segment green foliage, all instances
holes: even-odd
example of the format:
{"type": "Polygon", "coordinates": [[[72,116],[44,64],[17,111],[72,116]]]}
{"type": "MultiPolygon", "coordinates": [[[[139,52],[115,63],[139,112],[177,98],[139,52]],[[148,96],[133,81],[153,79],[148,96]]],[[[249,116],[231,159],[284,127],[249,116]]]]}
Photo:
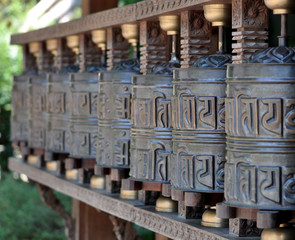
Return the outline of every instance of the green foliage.
{"type": "Polygon", "coordinates": [[[0,50],[0,107],[0,145],[4,146],[4,151],[0,152],[0,164],[3,170],[7,170],[7,159],[10,154],[11,156],[10,135],[10,121],[11,99],[11,91],[13,75],[21,74],[22,68],[22,52],[20,47],[10,45],[10,35],[17,32],[24,21],[27,12],[33,5],[37,3],[37,0],[1,0],[0,9],[0,50]]]}
{"type": "MultiPolygon", "coordinates": [[[[62,240],[66,239],[64,232],[64,226],[61,217],[55,213],[41,202],[38,190],[35,185],[22,182],[22,181],[13,179],[12,174],[5,173],[0,183],[0,239],[23,240],[29,239],[32,240],[49,240],[53,239],[58,240],[62,240]]],[[[68,197],[61,194],[56,194],[60,200],[66,207],[68,211],[71,209],[71,199],[68,197]]]]}
{"type": "Polygon", "coordinates": [[[120,7],[131,4],[141,1],[143,0],[118,0],[118,7],[120,7]]]}

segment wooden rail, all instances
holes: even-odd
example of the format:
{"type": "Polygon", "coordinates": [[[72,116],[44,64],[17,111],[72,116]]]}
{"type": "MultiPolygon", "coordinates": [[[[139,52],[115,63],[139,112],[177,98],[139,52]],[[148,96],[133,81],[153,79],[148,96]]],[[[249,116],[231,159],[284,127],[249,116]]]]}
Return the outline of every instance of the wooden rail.
{"type": "Polygon", "coordinates": [[[156,17],[157,16],[167,14],[173,12],[179,12],[188,9],[194,9],[192,10],[202,9],[202,5],[209,2],[216,3],[231,3],[231,0],[161,0],[163,1],[148,0],[129,5],[124,7],[111,9],[86,16],[82,18],[65,23],[56,25],[41,29],[25,33],[12,35],[11,40],[11,44],[24,44],[37,41],[43,41],[48,39],[65,37],[70,35],[77,34],[107,27],[119,25],[126,23],[133,22],[156,17]]]}
{"type": "MultiPolygon", "coordinates": [[[[208,239],[213,240],[223,240],[227,239],[234,240],[239,238],[229,234],[228,232],[228,228],[209,228],[200,225],[200,219],[183,219],[177,216],[177,213],[160,213],[155,211],[154,206],[145,206],[140,201],[130,200],[123,200],[119,198],[119,194],[110,194],[103,190],[94,190],[89,188],[89,184],[80,184],[75,181],[69,181],[64,178],[27,164],[20,159],[11,157],[9,160],[9,169],[16,172],[25,174],[30,179],[83,202],[98,209],[107,213],[131,222],[155,232],[164,235],[173,239],[186,240],[204,240],[208,239]]],[[[257,240],[261,238],[250,237],[252,238],[244,237],[243,240],[257,240]]]]}

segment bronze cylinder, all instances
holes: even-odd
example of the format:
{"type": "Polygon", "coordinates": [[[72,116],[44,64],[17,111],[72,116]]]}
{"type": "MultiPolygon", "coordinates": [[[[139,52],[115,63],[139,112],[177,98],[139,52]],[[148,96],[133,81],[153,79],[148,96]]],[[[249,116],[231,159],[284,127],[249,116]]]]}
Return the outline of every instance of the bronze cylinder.
{"type": "Polygon", "coordinates": [[[29,89],[30,99],[29,110],[30,108],[29,115],[29,136],[28,140],[30,148],[41,149],[45,149],[46,139],[46,122],[47,112],[46,114],[47,106],[47,102],[46,91],[47,81],[46,76],[42,74],[43,75],[39,75],[31,76],[29,80],[29,89]]]}
{"type": "Polygon", "coordinates": [[[227,145],[227,161],[225,167],[225,195],[226,203],[232,206],[256,208],[274,210],[295,209],[295,193],[294,189],[295,183],[295,126],[294,122],[295,116],[295,64],[256,64],[245,64],[229,65],[227,75],[226,121],[227,145]]]}
{"type": "MultiPolygon", "coordinates": [[[[46,132],[46,152],[57,153],[68,153],[69,151],[70,138],[69,125],[70,103],[70,92],[69,88],[70,84],[68,74],[48,74],[47,77],[48,81],[47,86],[47,127],[46,132]]],[[[44,159],[47,160],[53,160],[51,159],[44,159]]]]}
{"type": "Polygon", "coordinates": [[[12,89],[12,102],[11,125],[11,141],[23,141],[27,142],[28,140],[28,135],[29,115],[29,111],[28,107],[29,101],[29,76],[27,75],[20,75],[18,76],[14,76],[13,84],[12,89]]]}
{"type": "Polygon", "coordinates": [[[224,104],[226,84],[225,85],[226,72],[226,68],[191,68],[187,69],[175,69],[174,74],[172,108],[173,130],[173,149],[171,171],[171,182],[172,188],[186,191],[209,192],[223,192],[224,183],[225,145],[225,113],[224,104]]]}
{"type": "Polygon", "coordinates": [[[98,132],[97,127],[98,123],[97,114],[98,88],[98,80],[97,73],[88,73],[84,72],[82,73],[78,73],[70,74],[70,86],[72,107],[71,111],[70,124],[71,137],[72,137],[70,149],[70,156],[76,158],[92,158],[96,159],[96,151],[98,139],[98,132]]]}
{"type": "Polygon", "coordinates": [[[171,159],[172,145],[172,129],[171,108],[172,86],[172,76],[168,75],[135,75],[132,80],[132,110],[131,143],[131,166],[130,175],[133,180],[168,183],[170,179],[170,172],[169,167],[171,159]]]}
{"type": "Polygon", "coordinates": [[[105,167],[122,168],[129,168],[130,162],[129,152],[130,142],[130,118],[131,80],[132,75],[139,73],[135,71],[103,71],[99,73],[98,104],[98,135],[99,139],[97,155],[97,165],[105,167]]]}

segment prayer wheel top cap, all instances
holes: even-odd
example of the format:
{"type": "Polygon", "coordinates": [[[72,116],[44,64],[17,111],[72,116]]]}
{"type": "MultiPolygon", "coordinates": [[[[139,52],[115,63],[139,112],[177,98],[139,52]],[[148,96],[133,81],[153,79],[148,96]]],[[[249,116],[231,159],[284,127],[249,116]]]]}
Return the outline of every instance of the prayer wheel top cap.
{"type": "Polygon", "coordinates": [[[212,26],[227,26],[231,24],[231,14],[232,16],[231,9],[231,4],[209,4],[203,6],[205,18],[209,21],[212,22],[212,26]]]}
{"type": "Polygon", "coordinates": [[[277,228],[273,229],[267,229],[263,230],[262,234],[261,235],[261,240],[266,240],[270,239],[275,240],[293,240],[295,235],[295,228],[277,228]]]}
{"type": "Polygon", "coordinates": [[[170,199],[172,198],[162,197],[161,197],[157,200],[156,205],[156,211],[163,212],[176,212],[178,207],[177,202],[172,200],[170,199]]]}
{"type": "Polygon", "coordinates": [[[295,1],[293,0],[264,0],[266,6],[270,9],[272,9],[274,14],[286,14],[295,13],[295,1]]]}
{"type": "Polygon", "coordinates": [[[75,53],[75,54],[79,54],[79,36],[77,35],[71,35],[66,37],[67,42],[67,46],[72,49],[75,53]]]}
{"type": "Polygon", "coordinates": [[[166,31],[168,35],[175,35],[179,33],[180,24],[179,23],[179,16],[177,15],[168,15],[164,16],[160,16],[159,19],[161,28],[166,31]]]}
{"type": "Polygon", "coordinates": [[[207,209],[203,214],[202,216],[202,220],[201,224],[204,226],[211,227],[227,227],[228,225],[228,220],[226,219],[222,219],[217,217],[216,214],[216,210],[214,209],[207,209]]]}
{"type": "Polygon", "coordinates": [[[29,43],[29,49],[30,53],[34,55],[36,57],[38,56],[39,50],[39,43],[37,42],[33,42],[29,43]]]}
{"type": "Polygon", "coordinates": [[[226,64],[231,63],[232,61],[232,56],[228,54],[212,54],[214,55],[205,56],[200,58],[196,61],[193,63],[193,67],[208,68],[226,68],[226,64]]]}
{"type": "Polygon", "coordinates": [[[251,63],[265,63],[263,64],[270,63],[281,63],[279,64],[286,63],[295,63],[295,48],[293,47],[280,46],[278,47],[274,47],[265,49],[257,52],[252,55],[249,61],[251,63]]]}
{"type": "Polygon", "coordinates": [[[122,34],[125,39],[129,39],[127,40],[131,43],[137,43],[138,41],[139,36],[138,29],[139,29],[137,24],[123,24],[121,27],[122,30],[122,34]]]}

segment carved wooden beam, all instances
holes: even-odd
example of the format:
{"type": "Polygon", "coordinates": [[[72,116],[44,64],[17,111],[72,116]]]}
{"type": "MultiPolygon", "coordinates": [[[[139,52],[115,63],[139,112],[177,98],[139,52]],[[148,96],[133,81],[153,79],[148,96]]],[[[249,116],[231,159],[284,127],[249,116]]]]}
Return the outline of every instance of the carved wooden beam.
{"type": "Polygon", "coordinates": [[[235,32],[233,32],[233,39],[237,43],[232,44],[233,52],[233,63],[242,63],[246,62],[253,53],[257,51],[268,47],[267,41],[268,37],[267,38],[268,33],[266,30],[268,27],[268,12],[263,0],[232,0],[232,28],[238,30],[235,32]]]}

